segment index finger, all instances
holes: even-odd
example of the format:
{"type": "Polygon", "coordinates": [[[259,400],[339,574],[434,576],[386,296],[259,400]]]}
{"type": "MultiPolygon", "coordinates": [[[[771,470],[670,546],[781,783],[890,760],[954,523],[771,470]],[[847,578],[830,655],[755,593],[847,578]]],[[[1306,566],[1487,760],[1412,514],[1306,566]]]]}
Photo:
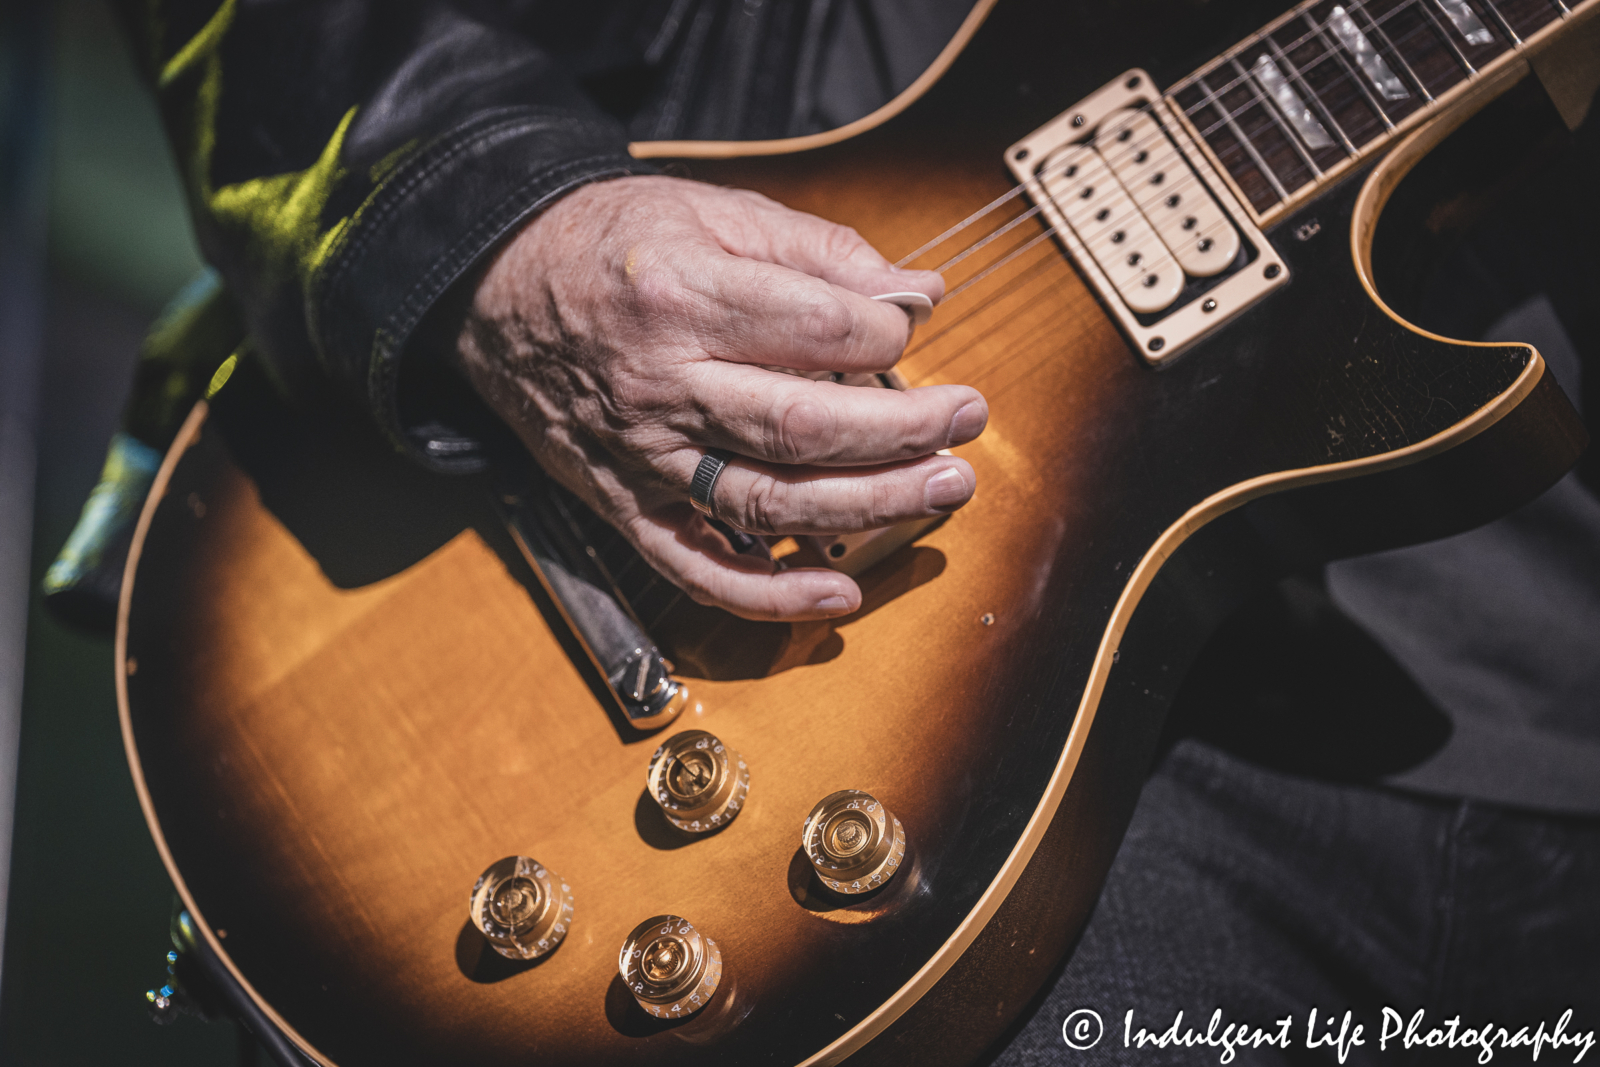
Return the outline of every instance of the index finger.
{"type": "Polygon", "coordinates": [[[897,305],[879,301],[787,267],[729,255],[713,256],[705,270],[684,278],[684,286],[702,302],[706,311],[695,330],[701,347],[708,355],[731,362],[780,366],[802,371],[879,372],[893,367],[905,349],[910,327],[906,313],[897,305]]]}
{"type": "Polygon", "coordinates": [[[867,297],[896,292],[917,291],[936,305],[944,294],[944,281],[936,271],[900,270],[888,262],[873,245],[852,228],[786,206],[757,193],[740,191],[736,200],[719,199],[716,210],[702,210],[702,221],[725,249],[734,254],[785,266],[867,297]]]}

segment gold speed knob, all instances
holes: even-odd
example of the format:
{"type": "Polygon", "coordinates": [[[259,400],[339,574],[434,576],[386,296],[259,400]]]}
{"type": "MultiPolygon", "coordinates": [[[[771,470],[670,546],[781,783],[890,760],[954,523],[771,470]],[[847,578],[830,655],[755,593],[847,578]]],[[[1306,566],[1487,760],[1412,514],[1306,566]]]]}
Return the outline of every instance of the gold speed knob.
{"type": "Polygon", "coordinates": [[[532,859],[522,856],[509,856],[491,865],[475,883],[470,900],[471,921],[498,953],[511,959],[530,960],[544,956],[560,945],[570,928],[573,912],[570,887],[556,874],[532,859]]]}
{"type": "Polygon", "coordinates": [[[654,1016],[666,1018],[683,1017],[704,1007],[720,985],[723,973],[721,950],[715,942],[705,937],[686,920],[676,915],[660,915],[647,920],[636,927],[625,940],[619,955],[619,971],[624,982],[642,1008],[654,1016]]]}
{"type": "Polygon", "coordinates": [[[742,758],[713,735],[702,730],[687,730],[674,735],[663,743],[652,756],[647,773],[647,788],[672,825],[691,833],[705,833],[722,827],[734,818],[744,805],[749,790],[749,771],[742,758]]]}
{"type": "Polygon", "coordinates": [[[828,888],[839,893],[853,895],[876,889],[893,877],[904,859],[905,835],[899,820],[872,795],[858,790],[841,790],[826,797],[813,808],[805,823],[802,840],[802,847],[817,875],[828,888]]]}

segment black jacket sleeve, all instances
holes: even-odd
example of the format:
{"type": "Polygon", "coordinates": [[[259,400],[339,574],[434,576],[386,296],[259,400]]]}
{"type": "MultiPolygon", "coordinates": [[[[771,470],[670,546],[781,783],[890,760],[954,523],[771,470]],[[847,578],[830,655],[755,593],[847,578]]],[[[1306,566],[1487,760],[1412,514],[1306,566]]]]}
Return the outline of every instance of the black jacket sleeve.
{"type": "Polygon", "coordinates": [[[400,357],[428,311],[484,254],[555,197],[585,182],[651,170],[628,155],[626,130],[586,98],[560,60],[498,17],[493,6],[404,0],[115,0],[152,85],[180,164],[201,247],[239,300],[255,344],[291,389],[307,389],[324,376],[363,402],[393,441],[436,469],[471,469],[481,461],[471,442],[424,420],[402,420],[398,400],[400,357]]]}

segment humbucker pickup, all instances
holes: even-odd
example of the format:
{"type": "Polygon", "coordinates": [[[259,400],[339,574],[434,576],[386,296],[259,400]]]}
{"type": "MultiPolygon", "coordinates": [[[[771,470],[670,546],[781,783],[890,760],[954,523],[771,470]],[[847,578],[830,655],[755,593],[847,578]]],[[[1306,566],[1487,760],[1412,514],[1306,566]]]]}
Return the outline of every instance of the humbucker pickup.
{"type": "Polygon", "coordinates": [[[1055,234],[1144,357],[1154,364],[1171,359],[1288,280],[1288,268],[1168,110],[1145,72],[1132,69],[1006,150],[1006,163],[1054,229],[1055,234]]]}

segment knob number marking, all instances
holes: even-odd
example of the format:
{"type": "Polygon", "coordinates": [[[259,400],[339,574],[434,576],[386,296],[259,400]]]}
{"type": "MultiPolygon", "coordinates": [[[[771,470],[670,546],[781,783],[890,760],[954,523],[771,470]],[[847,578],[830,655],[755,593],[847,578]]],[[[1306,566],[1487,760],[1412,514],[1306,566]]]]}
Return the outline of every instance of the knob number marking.
{"type": "Polygon", "coordinates": [[[744,760],[715,736],[700,730],[687,730],[674,735],[657,748],[651,758],[647,772],[647,790],[672,825],[688,833],[704,833],[721,828],[731,822],[742,808],[749,789],[749,768],[744,760]]]}
{"type": "Polygon", "coordinates": [[[619,971],[624,982],[644,1011],[658,1018],[673,1018],[691,1014],[705,1005],[719,987],[723,971],[721,952],[716,942],[700,934],[688,921],[676,916],[659,916],[638,925],[625,941],[619,955],[619,971]]]}
{"type": "Polygon", "coordinates": [[[802,848],[819,879],[829,890],[846,895],[865,893],[878,888],[892,878],[902,864],[905,852],[905,834],[901,822],[870,794],[857,790],[843,790],[827,796],[813,808],[804,825],[801,842],[802,848]]]}

